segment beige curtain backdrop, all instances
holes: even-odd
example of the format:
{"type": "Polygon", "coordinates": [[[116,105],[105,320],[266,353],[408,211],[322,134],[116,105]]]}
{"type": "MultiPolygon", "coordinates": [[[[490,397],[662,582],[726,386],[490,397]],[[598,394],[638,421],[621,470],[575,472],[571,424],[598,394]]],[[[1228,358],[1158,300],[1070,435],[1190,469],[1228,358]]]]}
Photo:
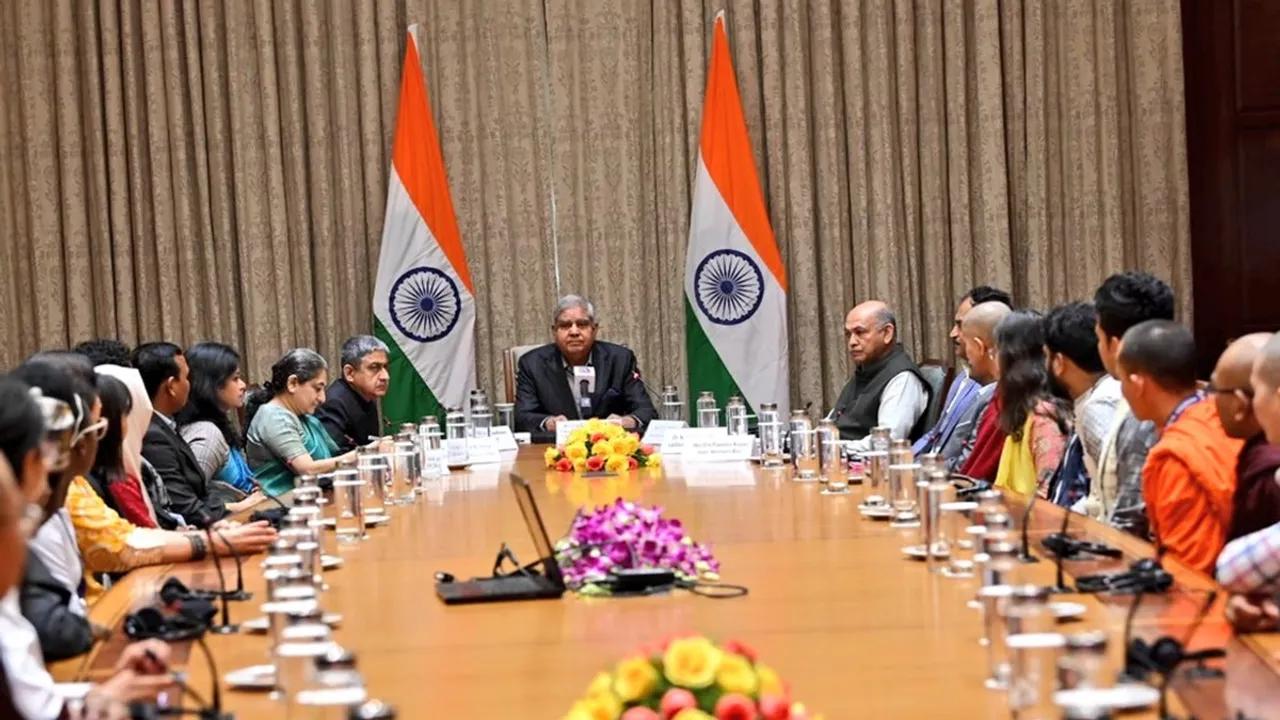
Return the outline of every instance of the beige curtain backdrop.
{"type": "Polygon", "coordinates": [[[1177,0],[487,0],[84,2],[0,3],[0,271],[8,280],[0,296],[0,363],[13,364],[31,351],[101,335],[127,341],[220,339],[240,345],[255,380],[286,347],[311,344],[332,358],[342,337],[368,329],[406,24],[419,21],[423,60],[461,228],[479,295],[478,376],[487,388],[501,388],[501,348],[547,338],[549,307],[559,293],[580,292],[596,300],[607,338],[635,347],[651,383],[684,381],[682,272],[713,15],[724,8],[756,163],[790,278],[793,399],[830,406],[848,370],[841,332],[843,313],[857,301],[882,297],[896,308],[905,341],[921,357],[949,357],[945,336],[957,296],[975,282],[1011,287],[1020,302],[1038,307],[1089,295],[1102,276],[1122,268],[1147,269],[1171,280],[1189,314],[1190,292],[1179,17],[1177,0]]]}

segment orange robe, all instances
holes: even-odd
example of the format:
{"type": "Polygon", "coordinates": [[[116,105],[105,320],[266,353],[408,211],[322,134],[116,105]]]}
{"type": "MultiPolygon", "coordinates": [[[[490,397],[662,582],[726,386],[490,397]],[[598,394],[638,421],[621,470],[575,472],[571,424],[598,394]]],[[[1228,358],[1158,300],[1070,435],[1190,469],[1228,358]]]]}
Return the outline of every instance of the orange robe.
{"type": "Polygon", "coordinates": [[[1191,567],[1212,576],[1216,559],[1224,546],[1232,518],[1236,460],[1243,443],[1226,435],[1213,402],[1201,401],[1190,406],[1171,424],[1164,427],[1143,468],[1143,494],[1152,531],[1158,545],[1163,545],[1169,554],[1191,567]]]}

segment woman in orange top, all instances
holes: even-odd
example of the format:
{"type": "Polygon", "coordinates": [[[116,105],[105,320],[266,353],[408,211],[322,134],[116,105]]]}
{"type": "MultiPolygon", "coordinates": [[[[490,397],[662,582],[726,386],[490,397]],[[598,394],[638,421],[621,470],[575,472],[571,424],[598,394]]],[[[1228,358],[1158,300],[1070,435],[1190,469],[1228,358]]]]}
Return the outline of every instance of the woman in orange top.
{"type": "Polygon", "coordinates": [[[1157,545],[1192,568],[1211,575],[1231,523],[1236,461],[1243,442],[1227,436],[1214,405],[1197,388],[1195,343],[1189,329],[1173,321],[1155,320],[1138,324],[1125,333],[1116,362],[1124,396],[1136,418],[1156,423],[1159,439],[1151,449],[1143,469],[1143,493],[1150,525],[1157,545]]]}

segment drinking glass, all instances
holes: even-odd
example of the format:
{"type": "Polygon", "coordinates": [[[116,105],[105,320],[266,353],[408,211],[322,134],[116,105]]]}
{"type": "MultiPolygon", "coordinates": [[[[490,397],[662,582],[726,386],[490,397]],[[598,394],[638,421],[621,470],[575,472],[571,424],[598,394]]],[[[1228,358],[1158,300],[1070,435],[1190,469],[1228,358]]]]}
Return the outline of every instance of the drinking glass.
{"type": "Polygon", "coordinates": [[[288,698],[300,691],[308,688],[314,675],[314,660],[327,652],[334,646],[329,628],[321,623],[286,627],[282,629],[279,643],[275,648],[275,692],[278,697],[288,698]]]}
{"type": "Polygon", "coordinates": [[[967,533],[970,523],[969,515],[978,505],[974,502],[950,502],[941,504],[941,524],[948,528],[947,535],[950,540],[950,554],[949,563],[941,573],[949,577],[962,578],[972,577],[974,573],[974,546],[967,533]]]}
{"type": "Polygon", "coordinates": [[[679,391],[674,385],[664,385],[661,394],[661,402],[660,419],[667,421],[679,421],[683,419],[683,410],[684,404],[680,399],[679,391]]]}
{"type": "Polygon", "coordinates": [[[793,426],[791,433],[791,451],[793,471],[793,479],[800,481],[812,481],[818,478],[820,466],[817,444],[817,429],[798,429],[793,426]]]}
{"type": "Polygon", "coordinates": [[[1052,613],[1049,603],[1050,596],[1047,588],[1041,586],[1028,584],[1029,585],[1015,585],[1006,608],[1007,621],[1011,634],[1041,634],[1053,631],[1056,626],[1056,616],[1052,613]]]}
{"type": "Polygon", "coordinates": [[[504,426],[511,430],[514,430],[514,413],[515,405],[512,403],[497,403],[494,405],[496,426],[504,426]]]}
{"type": "Polygon", "coordinates": [[[785,463],[783,453],[783,424],[780,420],[777,411],[761,410],[758,428],[760,436],[761,454],[761,463],[764,468],[774,469],[784,467],[785,463]]]}
{"type": "Polygon", "coordinates": [[[1057,687],[1057,665],[1065,640],[1060,633],[1013,633],[1006,639],[1011,655],[1011,669],[1008,688],[1008,698],[1009,706],[1019,720],[1058,720],[1061,716],[1061,711],[1053,700],[1057,687]]]}
{"type": "Polygon", "coordinates": [[[339,544],[355,544],[366,537],[363,504],[364,484],[356,474],[354,478],[334,481],[334,489],[336,524],[335,534],[339,544]]]}
{"type": "Polygon", "coordinates": [[[397,447],[391,456],[392,462],[392,477],[391,490],[394,494],[394,504],[399,505],[408,505],[413,503],[415,499],[416,478],[414,474],[416,464],[414,460],[416,453],[411,449],[402,449],[397,447]]]}
{"type": "Polygon", "coordinates": [[[387,478],[391,475],[387,463],[386,456],[378,454],[369,454],[361,457],[357,469],[364,488],[363,506],[366,517],[377,516],[383,516],[387,514],[387,478]]]}
{"type": "Polygon", "coordinates": [[[1105,631],[1095,630],[1066,635],[1063,654],[1058,663],[1060,689],[1064,690],[1100,688],[1105,687],[1103,670],[1106,658],[1108,642],[1108,636],[1105,631]]]}
{"type": "Polygon", "coordinates": [[[920,466],[914,462],[911,448],[896,448],[891,451],[888,469],[890,502],[895,512],[891,527],[919,527],[920,521],[916,505],[917,497],[916,477],[920,466]]]}
{"type": "Polygon", "coordinates": [[[864,500],[865,505],[873,507],[884,505],[887,481],[887,471],[889,463],[890,435],[889,428],[881,427],[872,428],[871,439],[871,449],[863,454],[866,465],[867,479],[867,494],[864,500]]]}
{"type": "Polygon", "coordinates": [[[705,428],[719,427],[719,410],[716,404],[716,400],[713,392],[707,391],[702,391],[696,401],[696,408],[698,427],[705,428]]]}
{"type": "Polygon", "coordinates": [[[848,474],[846,465],[843,458],[843,445],[840,439],[838,430],[833,421],[825,419],[820,422],[817,430],[818,434],[822,480],[826,486],[822,489],[822,494],[848,494],[848,474]]]}
{"type": "Polygon", "coordinates": [[[1010,670],[1004,610],[1013,588],[1006,585],[994,585],[981,588],[978,593],[978,597],[983,615],[983,635],[979,643],[987,647],[988,675],[984,682],[986,688],[994,690],[1003,690],[1007,688],[1010,670]]]}
{"type": "MultiPolygon", "coordinates": [[[[311,597],[291,600],[275,600],[263,604],[261,608],[268,621],[268,658],[274,658],[275,649],[280,642],[284,628],[292,624],[290,620],[297,617],[309,616],[320,608],[313,589],[311,597]]],[[[295,586],[298,592],[286,593],[302,595],[303,586],[295,586]]]]}

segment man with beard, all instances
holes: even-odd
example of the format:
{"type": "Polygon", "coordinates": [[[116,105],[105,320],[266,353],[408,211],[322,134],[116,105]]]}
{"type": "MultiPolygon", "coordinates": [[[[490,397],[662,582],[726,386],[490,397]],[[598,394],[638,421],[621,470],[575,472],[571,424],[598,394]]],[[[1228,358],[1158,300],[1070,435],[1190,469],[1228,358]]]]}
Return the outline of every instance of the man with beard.
{"type": "Polygon", "coordinates": [[[1122,399],[1120,383],[1107,373],[1098,350],[1095,329],[1097,318],[1091,303],[1075,302],[1053,308],[1044,318],[1046,362],[1056,394],[1073,401],[1075,432],[1069,444],[1056,488],[1064,491],[1053,495],[1057,503],[1070,506],[1088,494],[1089,479],[1096,476],[1101,448],[1116,418],[1116,410],[1122,399]],[[1073,462],[1073,458],[1080,458],[1082,466],[1073,462]]]}
{"type": "Polygon", "coordinates": [[[961,329],[964,318],[973,307],[988,302],[998,302],[1011,307],[1012,303],[1008,293],[982,284],[970,290],[960,301],[949,335],[963,368],[951,384],[943,404],[941,413],[935,425],[912,446],[917,457],[926,452],[941,452],[956,432],[962,419],[970,407],[978,400],[982,386],[972,378],[967,365],[962,365],[965,357],[961,342],[961,329]]]}
{"type": "Polygon", "coordinates": [[[341,352],[342,376],[327,388],[325,401],[318,409],[315,414],[337,445],[340,453],[345,453],[369,442],[371,437],[382,437],[379,420],[378,400],[387,394],[389,387],[389,357],[387,344],[375,337],[363,335],[350,338],[343,345],[341,352]]]}

